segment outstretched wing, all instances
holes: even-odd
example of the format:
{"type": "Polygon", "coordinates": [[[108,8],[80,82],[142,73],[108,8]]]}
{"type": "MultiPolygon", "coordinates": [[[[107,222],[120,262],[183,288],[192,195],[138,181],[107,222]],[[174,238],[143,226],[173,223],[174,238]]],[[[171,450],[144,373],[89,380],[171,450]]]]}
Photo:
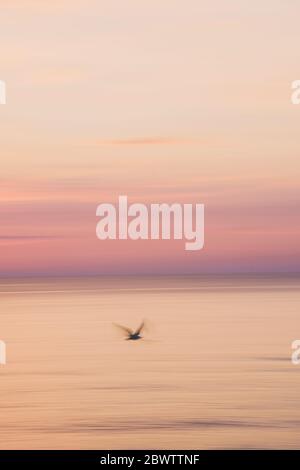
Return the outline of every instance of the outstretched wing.
{"type": "Polygon", "coordinates": [[[145,321],[143,321],[140,326],[134,333],[134,335],[139,335],[144,327],[145,327],[145,321]]]}
{"type": "Polygon", "coordinates": [[[113,324],[114,326],[121,330],[122,330],[123,333],[127,335],[132,335],[132,331],[131,329],[121,325],[114,323],[113,324]]]}

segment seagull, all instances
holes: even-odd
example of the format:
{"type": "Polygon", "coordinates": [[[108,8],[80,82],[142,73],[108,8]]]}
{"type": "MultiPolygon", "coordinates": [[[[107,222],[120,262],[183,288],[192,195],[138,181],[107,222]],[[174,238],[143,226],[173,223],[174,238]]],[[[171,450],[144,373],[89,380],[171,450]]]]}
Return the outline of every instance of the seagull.
{"type": "Polygon", "coordinates": [[[117,327],[123,331],[123,333],[126,333],[126,340],[138,340],[142,338],[142,337],[140,334],[145,325],[145,322],[143,321],[137,330],[134,331],[131,329],[118,324],[113,324],[117,327]]]}

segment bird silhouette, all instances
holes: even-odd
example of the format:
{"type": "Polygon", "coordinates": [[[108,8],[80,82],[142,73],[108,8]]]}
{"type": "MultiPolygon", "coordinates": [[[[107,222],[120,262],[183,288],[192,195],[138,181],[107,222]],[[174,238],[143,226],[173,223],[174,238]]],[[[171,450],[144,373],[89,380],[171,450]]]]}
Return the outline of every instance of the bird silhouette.
{"type": "Polygon", "coordinates": [[[113,325],[122,330],[122,331],[126,336],[125,340],[137,340],[142,339],[141,332],[145,326],[145,322],[143,321],[137,330],[133,330],[127,327],[114,323],[115,324],[113,325]]]}

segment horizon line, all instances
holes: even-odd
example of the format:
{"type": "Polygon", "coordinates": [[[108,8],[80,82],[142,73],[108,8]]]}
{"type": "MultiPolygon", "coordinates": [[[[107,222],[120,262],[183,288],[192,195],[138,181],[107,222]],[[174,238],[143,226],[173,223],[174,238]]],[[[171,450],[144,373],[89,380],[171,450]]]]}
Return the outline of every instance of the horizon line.
{"type": "Polygon", "coordinates": [[[69,278],[73,279],[92,278],[120,278],[149,277],[205,277],[214,276],[227,277],[232,276],[236,277],[243,276],[255,276],[259,277],[266,276],[272,276],[276,277],[285,276],[292,276],[296,277],[300,276],[300,270],[298,271],[263,271],[265,272],[259,271],[224,272],[180,273],[138,273],[106,273],[72,274],[67,273],[63,274],[50,274],[43,273],[16,275],[7,276],[0,274],[0,280],[36,279],[60,279],[69,278]]]}

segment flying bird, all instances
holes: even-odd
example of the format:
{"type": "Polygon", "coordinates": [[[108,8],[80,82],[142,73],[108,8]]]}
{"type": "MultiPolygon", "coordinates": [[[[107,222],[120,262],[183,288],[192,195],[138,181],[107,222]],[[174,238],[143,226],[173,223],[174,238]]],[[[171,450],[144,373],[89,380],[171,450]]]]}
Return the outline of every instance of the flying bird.
{"type": "Polygon", "coordinates": [[[117,328],[121,329],[126,336],[125,340],[138,340],[142,338],[141,334],[140,334],[143,329],[145,326],[145,322],[143,321],[137,330],[133,330],[124,326],[118,324],[114,324],[117,328]]]}

